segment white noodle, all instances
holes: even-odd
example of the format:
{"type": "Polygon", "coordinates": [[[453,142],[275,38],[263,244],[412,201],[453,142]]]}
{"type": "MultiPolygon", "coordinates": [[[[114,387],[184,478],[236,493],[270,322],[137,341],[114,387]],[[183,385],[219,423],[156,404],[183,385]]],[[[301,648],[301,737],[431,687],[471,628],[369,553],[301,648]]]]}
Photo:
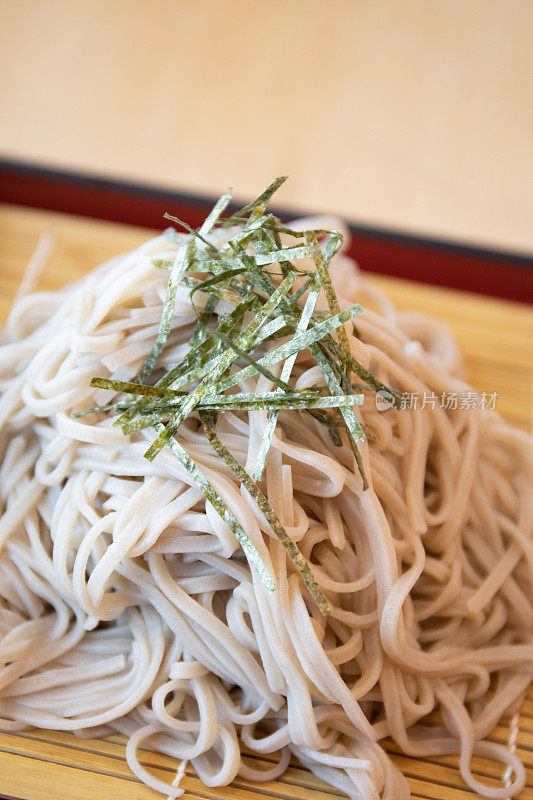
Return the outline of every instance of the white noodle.
{"type": "MultiPolygon", "coordinates": [[[[276,593],[266,591],[233,536],[171,453],[164,450],[152,464],[143,458],[150,431],[126,437],[104,417],[73,418],[76,411],[107,401],[108,393],[88,387],[93,374],[132,380],[155,339],[166,279],[151,263],[151,255],[173,253],[168,239],[159,236],[134,252],[105,264],[62,292],[20,297],[9,318],[7,344],[0,349],[0,586],[0,728],[11,732],[34,726],[92,735],[127,734],[127,762],[140,780],[169,797],[178,797],[186,760],[208,787],[228,784],[239,774],[247,780],[270,781],[283,773],[291,755],[353,799],[408,799],[408,786],[377,741],[389,735],[406,754],[420,758],[456,752],[464,782],[487,798],[511,798],[523,788],[526,774],[514,751],[484,740],[500,719],[515,712],[533,674],[533,569],[531,441],[489,410],[432,408],[379,411],[370,392],[358,414],[378,440],[361,446],[370,487],[366,492],[348,447],[335,448],[320,424],[295,412],[282,412],[266,465],[264,491],[293,540],[298,542],[334,608],[329,618],[320,615],[257,508],[191,421],[180,429],[181,440],[248,534],[277,583],[276,593]],[[139,762],[138,746],[143,743],[184,762],[172,784],[156,778],[139,762]],[[505,780],[499,788],[484,786],[470,771],[473,754],[502,762],[505,780]],[[272,768],[260,769],[241,757],[240,741],[261,756],[275,754],[272,768]],[[440,723],[429,725],[433,712],[440,711],[440,723]]],[[[387,298],[363,279],[347,256],[339,254],[333,276],[343,302],[361,301],[366,310],[356,321],[360,339],[348,333],[353,354],[382,381],[405,392],[467,391],[456,346],[444,327],[419,314],[397,314],[387,298]]],[[[221,414],[218,429],[241,463],[253,468],[265,424],[264,412],[221,414]]],[[[194,319],[185,289],[178,289],[174,324],[162,365],[174,364],[184,355],[194,319]]],[[[297,388],[316,386],[322,380],[310,357],[299,353],[291,373],[297,388]]],[[[242,385],[242,391],[271,391],[271,383],[263,375],[242,385]]]]}

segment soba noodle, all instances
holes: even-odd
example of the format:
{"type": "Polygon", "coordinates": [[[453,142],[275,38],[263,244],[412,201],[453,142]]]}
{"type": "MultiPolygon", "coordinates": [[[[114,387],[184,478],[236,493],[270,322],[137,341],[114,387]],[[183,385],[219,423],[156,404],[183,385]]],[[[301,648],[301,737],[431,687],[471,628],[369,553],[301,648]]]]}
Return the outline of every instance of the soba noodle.
{"type": "MultiPolygon", "coordinates": [[[[297,543],[334,608],[327,618],[319,613],[280,544],[247,493],[209,447],[202,429],[190,418],[180,429],[179,437],[248,534],[277,583],[277,591],[267,592],[233,535],[174,456],[164,449],[152,463],[143,458],[152,430],[125,437],[103,414],[75,419],[74,412],[107,401],[108,392],[88,387],[93,374],[132,381],[155,339],[167,280],[151,261],[176,249],[166,236],[158,236],[134,252],[112,260],[61,291],[25,296],[15,304],[7,325],[8,342],[0,350],[0,504],[0,729],[17,732],[31,726],[74,732],[82,736],[127,735],[127,760],[137,778],[169,797],[178,797],[186,761],[208,787],[228,784],[239,775],[251,781],[269,781],[283,774],[291,756],[354,800],[409,798],[409,787],[378,742],[388,736],[410,757],[460,754],[460,771],[467,785],[487,798],[510,798],[524,787],[525,771],[515,754],[486,738],[499,720],[516,712],[533,675],[533,501],[530,439],[489,410],[434,407],[379,410],[371,393],[356,414],[374,435],[361,446],[370,488],[364,492],[351,449],[334,447],[323,425],[296,411],[281,413],[261,486],[292,539],[297,543]],[[140,745],[174,757],[182,763],[173,783],[152,776],[139,761],[140,745]],[[497,787],[483,785],[470,769],[473,755],[500,761],[508,779],[497,787]],[[267,761],[267,769],[241,751],[241,745],[267,761]]],[[[357,336],[346,326],[353,355],[382,381],[404,392],[465,392],[459,354],[446,329],[422,315],[397,313],[387,299],[360,275],[352,261],[340,253],[331,271],[340,297],[366,308],[357,321],[357,336]]],[[[219,434],[242,464],[252,471],[266,421],[264,410],[221,414],[219,434]]],[[[171,336],[160,365],[167,368],[184,356],[195,319],[186,290],[178,289],[171,336]]],[[[298,355],[293,372],[297,389],[322,385],[322,376],[306,350],[298,355]]],[[[241,391],[269,391],[273,385],[262,375],[241,385],[241,391]]]]}

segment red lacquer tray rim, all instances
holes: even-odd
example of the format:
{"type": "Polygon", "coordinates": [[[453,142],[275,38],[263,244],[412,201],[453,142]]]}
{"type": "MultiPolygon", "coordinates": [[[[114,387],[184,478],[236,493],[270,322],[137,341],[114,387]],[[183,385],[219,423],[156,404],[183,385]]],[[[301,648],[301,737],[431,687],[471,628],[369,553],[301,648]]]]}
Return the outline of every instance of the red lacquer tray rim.
{"type": "MultiPolygon", "coordinates": [[[[417,236],[351,222],[350,227],[353,237],[350,253],[364,269],[380,274],[522,302],[533,302],[533,256],[475,247],[456,242],[417,236]]],[[[193,225],[198,225],[213,202],[213,198],[87,174],[57,170],[29,163],[0,159],[0,202],[50,210],[157,229],[165,227],[163,213],[168,210],[193,225]]],[[[276,208],[275,212],[286,220],[298,216],[296,211],[276,208]]]]}

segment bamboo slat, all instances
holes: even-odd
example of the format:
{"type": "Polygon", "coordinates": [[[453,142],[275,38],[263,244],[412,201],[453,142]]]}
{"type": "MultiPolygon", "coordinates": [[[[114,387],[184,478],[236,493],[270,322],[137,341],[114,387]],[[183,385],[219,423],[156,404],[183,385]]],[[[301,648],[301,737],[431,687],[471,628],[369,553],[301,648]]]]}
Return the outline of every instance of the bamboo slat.
{"type": "MultiPolygon", "coordinates": [[[[530,310],[524,306],[373,275],[372,280],[385,291],[399,308],[421,310],[451,325],[463,352],[470,382],[480,391],[499,392],[498,408],[511,423],[525,429],[531,429],[533,374],[532,350],[533,320],[530,310]]],[[[0,796],[33,800],[154,800],[160,796],[138,782],[126,766],[122,739],[116,736],[104,741],[80,739],[68,733],[44,731],[31,731],[18,734],[0,734],[0,796]]],[[[54,250],[38,283],[38,289],[51,290],[80,277],[90,268],[116,254],[135,247],[152,233],[142,229],[46,212],[0,205],[0,320],[5,319],[27,264],[42,233],[50,230],[57,236],[54,250]]],[[[295,763],[280,780],[256,786],[240,779],[228,788],[207,789],[189,769],[183,783],[186,800],[332,800],[340,795],[295,763]]],[[[475,796],[463,785],[455,757],[447,756],[420,761],[400,754],[392,742],[389,749],[395,762],[409,780],[414,800],[469,800],[475,796]]],[[[517,751],[528,769],[528,785],[519,800],[533,800],[533,693],[530,689],[520,715],[517,751]]],[[[166,756],[145,752],[142,761],[160,777],[172,780],[175,764],[166,756]]],[[[478,757],[473,762],[473,771],[488,785],[495,785],[501,777],[501,767],[478,757]]],[[[490,739],[503,743],[509,740],[509,727],[503,723],[495,729],[490,739]]],[[[251,755],[257,767],[268,762],[251,755]]]]}

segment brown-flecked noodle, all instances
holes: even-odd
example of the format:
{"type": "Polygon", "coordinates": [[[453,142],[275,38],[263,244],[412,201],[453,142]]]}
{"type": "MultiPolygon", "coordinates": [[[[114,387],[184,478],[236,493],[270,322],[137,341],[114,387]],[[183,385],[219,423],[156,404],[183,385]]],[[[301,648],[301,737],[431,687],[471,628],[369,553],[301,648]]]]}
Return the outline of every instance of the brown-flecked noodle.
{"type": "MultiPolygon", "coordinates": [[[[267,591],[232,534],[178,460],[166,449],[151,463],[142,456],[154,435],[149,429],[127,437],[102,414],[76,418],[76,412],[107,401],[108,392],[88,386],[94,374],[132,381],[156,337],[167,280],[151,259],[176,250],[170,239],[160,235],[134,252],[110,261],[61,291],[23,296],[14,306],[7,325],[8,343],[0,348],[0,729],[17,732],[32,726],[101,737],[120,731],[128,737],[126,757],[137,778],[171,798],[181,795],[180,779],[188,762],[207,786],[226,785],[239,776],[252,781],[272,780],[284,772],[291,756],[354,800],[409,798],[408,785],[379,743],[389,736],[403,753],[419,758],[458,753],[464,782],[487,799],[515,796],[525,784],[524,766],[505,746],[486,740],[498,721],[516,712],[533,675],[533,510],[531,440],[489,409],[434,407],[380,410],[371,392],[355,413],[372,435],[360,445],[369,487],[365,492],[350,448],[334,446],[323,425],[303,414],[281,411],[261,486],[287,532],[309,562],[333,609],[329,617],[320,614],[256,505],[213,451],[193,416],[180,428],[179,439],[239,521],[275,579],[277,591],[267,591]],[[138,760],[141,745],[177,758],[178,776],[171,784],[153,776],[138,760]],[[473,755],[500,762],[507,783],[487,786],[470,770],[473,755]]],[[[381,381],[406,393],[465,392],[458,351],[445,328],[420,314],[398,313],[341,252],[331,271],[342,302],[360,302],[366,310],[346,330],[353,355],[381,381]]],[[[243,466],[252,472],[265,425],[265,411],[228,412],[220,416],[218,433],[243,466]]],[[[184,356],[195,320],[186,289],[179,288],[170,337],[159,364],[166,369],[184,356]]],[[[305,350],[298,355],[292,374],[297,389],[323,385],[321,373],[305,350]]],[[[244,392],[269,391],[273,385],[262,374],[239,388],[244,392]]]]}

